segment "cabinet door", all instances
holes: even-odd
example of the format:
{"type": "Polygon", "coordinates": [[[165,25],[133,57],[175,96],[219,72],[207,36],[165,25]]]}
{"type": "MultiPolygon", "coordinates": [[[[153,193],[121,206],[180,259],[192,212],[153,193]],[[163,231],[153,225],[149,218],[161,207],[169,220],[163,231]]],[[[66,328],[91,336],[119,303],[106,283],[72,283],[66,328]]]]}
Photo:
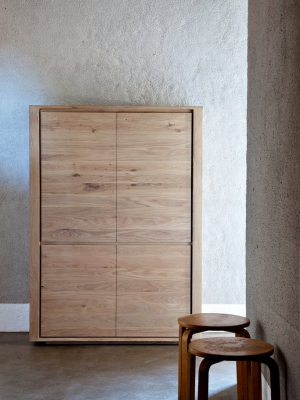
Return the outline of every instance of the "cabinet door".
{"type": "Polygon", "coordinates": [[[43,245],[42,249],[41,270],[41,337],[111,337],[115,336],[116,285],[116,245],[43,245]]]}
{"type": "Polygon", "coordinates": [[[147,242],[191,242],[191,114],[187,113],[118,113],[117,119],[117,241],[134,243],[147,242]]]}
{"type": "Polygon", "coordinates": [[[117,337],[178,337],[178,317],[190,313],[191,255],[191,249],[189,245],[121,245],[117,244],[117,337]]]}
{"type": "Polygon", "coordinates": [[[116,113],[56,112],[41,112],[41,235],[43,243],[75,243],[116,242],[116,113]]]}

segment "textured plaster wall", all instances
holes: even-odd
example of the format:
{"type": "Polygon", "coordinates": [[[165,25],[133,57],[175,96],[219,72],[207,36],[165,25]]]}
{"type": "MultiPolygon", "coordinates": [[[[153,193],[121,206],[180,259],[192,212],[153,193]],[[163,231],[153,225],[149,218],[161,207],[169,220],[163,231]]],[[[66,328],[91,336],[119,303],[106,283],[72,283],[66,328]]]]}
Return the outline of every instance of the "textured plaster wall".
{"type": "Polygon", "coordinates": [[[300,381],[299,292],[300,198],[299,194],[300,180],[299,170],[300,150],[300,6],[299,0],[254,0],[249,3],[248,104],[247,195],[247,249],[246,253],[247,285],[247,313],[251,320],[251,333],[255,337],[269,341],[275,345],[275,359],[279,362],[281,375],[282,400],[300,400],[300,381]]]}
{"type": "Polygon", "coordinates": [[[0,270],[1,276],[0,303],[28,303],[29,204],[28,199],[29,174],[28,141],[28,104],[34,104],[199,105],[205,106],[204,126],[203,229],[203,251],[204,303],[245,304],[245,240],[246,152],[247,0],[98,0],[70,1],[0,0],[0,140],[1,150],[0,167],[1,213],[0,270]]]}

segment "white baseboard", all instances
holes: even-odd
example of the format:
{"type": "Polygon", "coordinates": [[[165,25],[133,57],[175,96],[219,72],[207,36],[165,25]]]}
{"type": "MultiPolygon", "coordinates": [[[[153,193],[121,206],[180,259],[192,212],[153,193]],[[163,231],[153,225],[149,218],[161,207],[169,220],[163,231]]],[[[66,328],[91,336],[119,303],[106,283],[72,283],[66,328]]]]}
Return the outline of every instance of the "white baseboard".
{"type": "Polygon", "coordinates": [[[202,312],[205,313],[219,313],[224,314],[222,313],[229,314],[238,315],[242,316],[246,316],[246,305],[244,304],[203,304],[202,307],[202,312]]]}
{"type": "Polygon", "coordinates": [[[0,332],[29,332],[29,304],[0,304],[0,332]]]}
{"type": "MultiPolygon", "coordinates": [[[[0,332],[29,332],[29,304],[0,304],[0,332]]],[[[244,304],[203,304],[203,312],[210,313],[225,313],[238,315],[245,316],[246,308],[244,304]]]]}

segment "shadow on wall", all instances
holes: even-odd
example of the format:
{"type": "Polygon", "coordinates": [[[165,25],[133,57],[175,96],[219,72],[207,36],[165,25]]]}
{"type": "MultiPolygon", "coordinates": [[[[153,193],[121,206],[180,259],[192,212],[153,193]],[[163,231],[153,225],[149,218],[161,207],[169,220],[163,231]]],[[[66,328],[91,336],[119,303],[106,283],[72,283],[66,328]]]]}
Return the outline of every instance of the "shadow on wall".
{"type": "MultiPolygon", "coordinates": [[[[4,174],[0,172],[2,178],[0,182],[0,212],[1,216],[0,231],[0,264],[1,268],[0,279],[0,303],[24,303],[28,302],[29,273],[29,230],[28,177],[14,181],[12,172],[12,177],[4,179],[5,175],[7,176],[9,171],[4,174]]],[[[26,173],[29,168],[25,168],[26,173]]],[[[8,164],[8,170],[10,169],[8,164]]]]}
{"type": "MultiPolygon", "coordinates": [[[[288,375],[287,361],[282,350],[281,349],[278,345],[274,345],[274,357],[280,367],[280,381],[281,391],[284,391],[284,393],[287,393],[287,386],[288,378],[287,373],[288,375]]],[[[260,321],[257,321],[255,328],[255,336],[256,338],[260,338],[260,340],[267,341],[265,329],[264,328],[260,321]]],[[[262,372],[268,383],[270,386],[270,372],[268,367],[264,365],[262,365],[262,372]]]]}

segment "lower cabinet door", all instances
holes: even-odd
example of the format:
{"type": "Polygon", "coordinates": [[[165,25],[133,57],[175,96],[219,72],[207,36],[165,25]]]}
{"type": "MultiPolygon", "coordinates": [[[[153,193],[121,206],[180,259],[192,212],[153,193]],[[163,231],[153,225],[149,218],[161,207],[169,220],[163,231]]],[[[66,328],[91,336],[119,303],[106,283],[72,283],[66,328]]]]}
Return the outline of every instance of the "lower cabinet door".
{"type": "Polygon", "coordinates": [[[191,309],[191,247],[187,245],[117,245],[117,337],[178,337],[178,317],[189,314],[191,309]]]}
{"type": "Polygon", "coordinates": [[[41,270],[41,337],[68,337],[72,338],[81,337],[115,337],[116,301],[116,245],[43,245],[42,249],[41,270]]]}

